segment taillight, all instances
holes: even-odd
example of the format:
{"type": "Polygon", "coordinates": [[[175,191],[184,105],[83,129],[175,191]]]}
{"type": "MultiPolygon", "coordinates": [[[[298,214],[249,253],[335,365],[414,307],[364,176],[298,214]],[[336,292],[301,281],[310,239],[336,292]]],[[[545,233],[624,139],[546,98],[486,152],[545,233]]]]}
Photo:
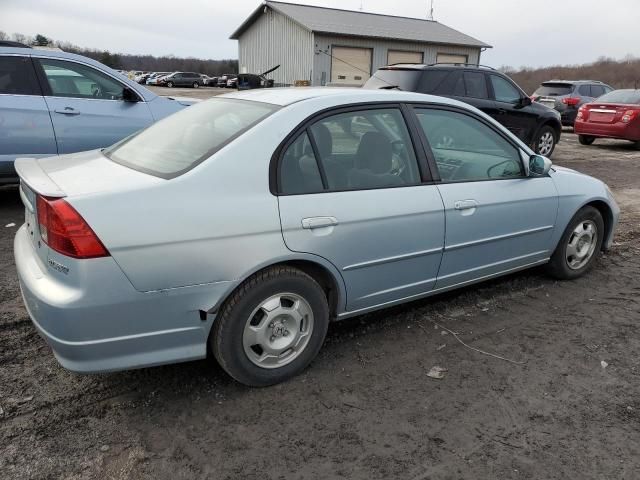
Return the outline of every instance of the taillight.
{"type": "Polygon", "coordinates": [[[628,123],[638,116],[638,111],[636,110],[627,110],[624,114],[622,118],[622,122],[624,123],[628,123]]]}
{"type": "Polygon", "coordinates": [[[82,259],[105,257],[110,254],[87,223],[73,207],[63,199],[45,197],[38,195],[36,204],[40,234],[43,241],[51,248],[57,252],[70,257],[82,259]]]}
{"type": "Polygon", "coordinates": [[[586,121],[589,115],[589,111],[585,104],[579,108],[577,115],[577,119],[582,121],[586,121]]]}
{"type": "Polygon", "coordinates": [[[580,101],[580,99],[575,97],[566,97],[562,99],[562,102],[568,106],[575,107],[580,101]]]}

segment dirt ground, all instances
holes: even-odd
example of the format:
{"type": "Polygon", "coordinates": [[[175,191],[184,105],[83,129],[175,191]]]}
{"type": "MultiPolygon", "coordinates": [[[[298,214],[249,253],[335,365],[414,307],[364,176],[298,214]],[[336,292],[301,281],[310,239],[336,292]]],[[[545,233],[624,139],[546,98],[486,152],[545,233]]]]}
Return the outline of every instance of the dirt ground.
{"type": "Polygon", "coordinates": [[[304,374],[285,384],[265,389],[248,389],[233,382],[210,360],[113,374],[82,376],[63,370],[33,327],[21,303],[11,245],[16,228],[4,225],[22,222],[23,211],[15,188],[0,188],[0,479],[331,479],[638,479],[640,467],[640,153],[623,142],[598,142],[592,147],[581,147],[573,134],[565,133],[554,161],[598,177],[609,183],[624,211],[613,251],[601,258],[592,273],[578,281],[557,283],[538,269],[333,325],[319,357],[304,374]],[[438,325],[459,333],[464,343],[525,364],[517,364],[486,356],[464,347],[438,325]],[[434,365],[449,369],[444,379],[435,381],[426,374],[434,365]]]}

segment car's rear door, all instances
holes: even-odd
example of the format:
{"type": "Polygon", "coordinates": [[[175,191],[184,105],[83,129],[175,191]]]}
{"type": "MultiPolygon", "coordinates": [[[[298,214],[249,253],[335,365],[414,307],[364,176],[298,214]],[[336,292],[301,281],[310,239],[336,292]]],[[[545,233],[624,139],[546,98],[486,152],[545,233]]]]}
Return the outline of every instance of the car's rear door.
{"type": "Polygon", "coordinates": [[[140,97],[138,102],[124,101],[122,97],[125,85],[115,78],[91,66],[74,61],[41,57],[34,60],[46,89],[45,98],[53,124],[60,154],[70,153],[106,147],[151,124],[153,120],[149,106],[140,97]]]}
{"type": "Polygon", "coordinates": [[[295,133],[284,147],[279,158],[277,190],[284,241],[290,250],[318,255],[332,262],[342,274],[347,290],[347,311],[356,311],[429,292],[434,286],[442,254],[445,226],[442,200],[435,185],[423,183],[428,179],[424,160],[414,148],[416,135],[411,136],[400,107],[384,104],[378,106],[354,107],[339,111],[326,113],[295,133]]]}
{"type": "Polygon", "coordinates": [[[30,55],[5,55],[0,56],[0,177],[15,177],[13,162],[16,157],[25,156],[33,157],[55,155],[57,151],[54,133],[48,109],[38,83],[30,55]]]}
{"type": "Polygon", "coordinates": [[[479,116],[453,108],[417,106],[413,109],[417,116],[432,163],[440,178],[438,185],[445,206],[446,228],[445,249],[435,288],[448,288],[547,261],[553,252],[551,241],[558,209],[558,195],[552,179],[548,176],[535,178],[526,176],[523,161],[523,153],[517,145],[479,116]]]}

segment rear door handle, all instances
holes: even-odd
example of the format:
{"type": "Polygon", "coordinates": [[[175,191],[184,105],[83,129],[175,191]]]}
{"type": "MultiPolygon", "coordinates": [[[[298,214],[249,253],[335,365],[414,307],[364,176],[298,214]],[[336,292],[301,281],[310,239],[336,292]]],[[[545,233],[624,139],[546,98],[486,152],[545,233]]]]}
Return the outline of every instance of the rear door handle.
{"type": "Polygon", "coordinates": [[[454,201],[454,206],[455,210],[465,210],[474,209],[478,207],[478,202],[474,200],[463,200],[459,201],[454,201]]]}
{"type": "Polygon", "coordinates": [[[502,115],[507,113],[507,110],[502,108],[500,108],[499,110],[498,108],[498,113],[502,115]]]}
{"type": "Polygon", "coordinates": [[[308,229],[310,230],[335,226],[339,224],[335,217],[325,216],[327,217],[314,217],[306,218],[302,219],[302,225],[303,229],[308,229]]]}
{"type": "Polygon", "coordinates": [[[71,107],[66,107],[63,109],[58,109],[54,110],[55,112],[56,113],[68,115],[79,115],[81,112],[71,107]]]}

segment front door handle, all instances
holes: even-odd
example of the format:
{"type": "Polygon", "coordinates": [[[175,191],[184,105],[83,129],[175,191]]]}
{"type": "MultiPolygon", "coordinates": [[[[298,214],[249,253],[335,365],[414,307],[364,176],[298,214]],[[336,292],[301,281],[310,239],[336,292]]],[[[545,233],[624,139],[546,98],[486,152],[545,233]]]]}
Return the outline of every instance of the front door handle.
{"type": "Polygon", "coordinates": [[[507,110],[503,108],[499,108],[498,111],[499,114],[502,115],[507,113],[507,110]]]}
{"type": "Polygon", "coordinates": [[[56,114],[57,113],[67,115],[79,115],[80,113],[81,112],[71,107],[66,107],[62,110],[58,109],[54,110],[56,114]]]}
{"type": "Polygon", "coordinates": [[[335,217],[325,216],[327,217],[314,217],[306,218],[302,219],[302,225],[303,229],[308,229],[310,230],[335,226],[339,224],[335,217]]]}
{"type": "Polygon", "coordinates": [[[455,210],[467,210],[474,209],[478,207],[478,202],[474,200],[460,200],[462,201],[458,201],[454,202],[454,206],[455,210]]]}

